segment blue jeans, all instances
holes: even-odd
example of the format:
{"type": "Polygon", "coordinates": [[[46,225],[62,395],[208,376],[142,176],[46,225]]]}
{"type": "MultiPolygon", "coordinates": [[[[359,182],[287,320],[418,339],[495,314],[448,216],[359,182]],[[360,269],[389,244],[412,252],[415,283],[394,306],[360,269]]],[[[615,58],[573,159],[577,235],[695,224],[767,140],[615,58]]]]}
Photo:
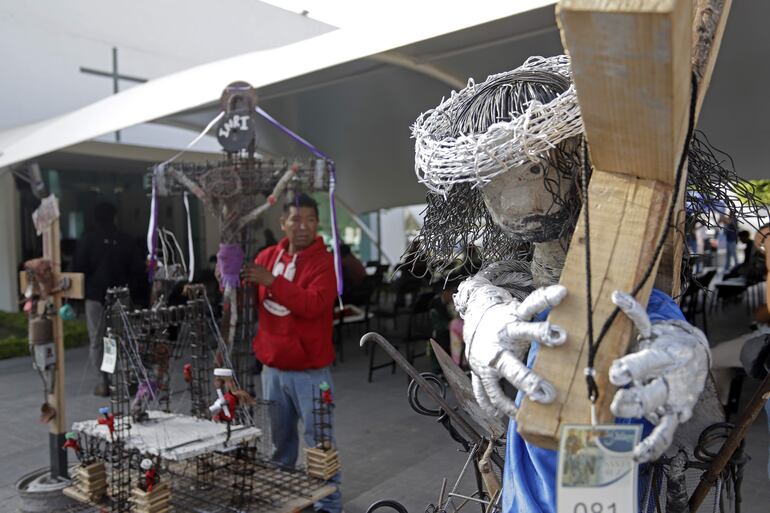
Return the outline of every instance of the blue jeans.
{"type": "Polygon", "coordinates": [[[733,241],[726,241],[726,259],[724,269],[727,272],[731,267],[737,263],[737,242],[733,241]]]}
{"type": "MultiPolygon", "coordinates": [[[[270,412],[274,450],[272,460],[285,467],[296,467],[299,448],[298,420],[302,422],[304,439],[307,447],[314,447],[316,443],[314,433],[313,400],[318,394],[320,382],[326,381],[334,390],[329,367],[300,371],[286,371],[264,366],[261,376],[264,399],[273,402],[270,412]]],[[[316,511],[323,510],[333,513],[340,513],[342,509],[342,497],[339,487],[341,476],[339,472],[329,481],[337,485],[337,491],[313,505],[316,511]]],[[[334,441],[333,430],[330,435],[334,441]]]]}

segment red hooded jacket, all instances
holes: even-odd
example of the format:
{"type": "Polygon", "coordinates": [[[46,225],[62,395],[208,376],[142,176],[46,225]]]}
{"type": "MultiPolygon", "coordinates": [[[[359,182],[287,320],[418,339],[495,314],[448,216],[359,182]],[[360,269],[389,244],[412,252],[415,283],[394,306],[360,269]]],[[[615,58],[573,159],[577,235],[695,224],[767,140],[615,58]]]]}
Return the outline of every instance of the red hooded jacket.
{"type": "MultiPolygon", "coordinates": [[[[316,237],[315,241],[307,248],[296,254],[296,272],[291,282],[281,275],[277,276],[270,287],[258,286],[258,329],[252,345],[257,359],[267,366],[283,370],[302,370],[322,368],[331,364],[335,357],[332,339],[333,321],[333,309],[337,295],[333,256],[327,250],[321,237],[316,237]],[[263,305],[266,298],[287,308],[291,312],[284,316],[274,315],[263,305]]],[[[284,238],[277,245],[266,248],[258,254],[255,263],[272,271],[279,255],[287,267],[294,257],[288,254],[288,239],[284,238]]]]}

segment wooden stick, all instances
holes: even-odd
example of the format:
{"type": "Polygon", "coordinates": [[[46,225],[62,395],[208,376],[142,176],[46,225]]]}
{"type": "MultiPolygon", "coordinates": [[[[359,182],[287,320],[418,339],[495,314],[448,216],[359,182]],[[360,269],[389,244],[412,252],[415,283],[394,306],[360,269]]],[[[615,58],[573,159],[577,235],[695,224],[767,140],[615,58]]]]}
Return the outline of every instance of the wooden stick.
{"type": "Polygon", "coordinates": [[[689,502],[690,512],[695,513],[703,502],[717,478],[729,462],[745,437],[748,430],[760,413],[770,397],[770,373],[768,373],[747,406],[737,425],[731,431],[719,452],[712,462],[708,470],[702,475],[699,483],[692,495],[689,502]]]}

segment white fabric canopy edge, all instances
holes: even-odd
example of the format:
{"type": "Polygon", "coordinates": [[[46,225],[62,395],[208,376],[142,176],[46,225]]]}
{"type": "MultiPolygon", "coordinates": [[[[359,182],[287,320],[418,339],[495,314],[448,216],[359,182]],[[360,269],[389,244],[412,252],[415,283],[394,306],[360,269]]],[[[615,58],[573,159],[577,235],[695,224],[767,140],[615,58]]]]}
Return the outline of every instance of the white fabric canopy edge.
{"type": "Polygon", "coordinates": [[[413,22],[402,27],[380,26],[338,30],[275,49],[250,53],[199,66],[148,82],[104,99],[70,113],[30,126],[13,128],[14,134],[9,138],[0,132],[0,168],[131,126],[151,121],[217,101],[225,85],[236,80],[244,80],[259,88],[336,65],[374,55],[407,45],[552,4],[554,0],[522,0],[515,2],[486,2],[483,9],[470,3],[462,13],[455,9],[450,13],[429,22],[413,22]]]}

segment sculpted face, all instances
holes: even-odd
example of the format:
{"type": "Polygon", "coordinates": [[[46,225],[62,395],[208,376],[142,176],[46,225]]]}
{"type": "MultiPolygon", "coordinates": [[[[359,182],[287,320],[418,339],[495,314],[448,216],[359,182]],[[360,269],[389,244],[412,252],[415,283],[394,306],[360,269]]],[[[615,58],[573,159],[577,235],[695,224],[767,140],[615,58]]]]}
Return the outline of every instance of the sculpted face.
{"type": "Polygon", "coordinates": [[[517,239],[535,242],[545,242],[558,238],[563,226],[560,217],[566,223],[566,212],[562,212],[560,206],[554,204],[553,193],[546,189],[544,174],[553,184],[552,190],[561,194],[563,200],[570,191],[571,184],[554,168],[543,160],[514,168],[497,176],[481,189],[485,204],[495,223],[509,235],[517,239]]]}

